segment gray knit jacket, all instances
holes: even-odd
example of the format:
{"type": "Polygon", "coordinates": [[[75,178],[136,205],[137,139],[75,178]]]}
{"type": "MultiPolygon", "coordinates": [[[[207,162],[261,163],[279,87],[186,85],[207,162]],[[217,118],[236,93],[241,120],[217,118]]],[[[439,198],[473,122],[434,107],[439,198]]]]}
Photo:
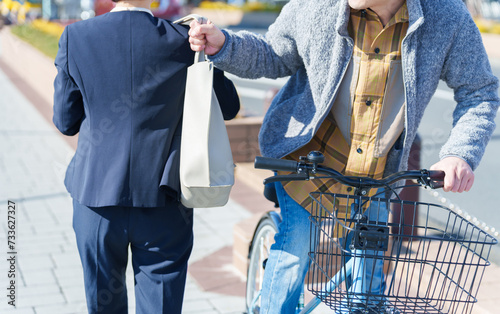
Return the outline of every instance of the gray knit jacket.
{"type": "MultiPolygon", "coordinates": [[[[353,52],[353,42],[347,31],[350,10],[346,0],[291,0],[283,9],[280,15],[264,36],[244,31],[236,32],[225,30],[226,40],[221,52],[210,58],[219,69],[247,78],[267,77],[272,78],[291,76],[287,83],[276,96],[265,117],[259,136],[261,155],[280,158],[301,147],[310,141],[331,108],[340,84],[353,52]]],[[[406,114],[404,136],[390,150],[386,167],[386,174],[406,169],[410,150],[423,114],[441,79],[454,91],[454,97],[457,104],[453,114],[453,127],[449,138],[440,151],[440,157],[453,155],[465,159],[474,170],[480,161],[495,126],[494,119],[499,106],[498,89],[498,80],[492,73],[480,34],[462,1],[456,0],[407,0],[410,21],[408,30],[402,44],[403,77],[406,97],[406,114]]]]}

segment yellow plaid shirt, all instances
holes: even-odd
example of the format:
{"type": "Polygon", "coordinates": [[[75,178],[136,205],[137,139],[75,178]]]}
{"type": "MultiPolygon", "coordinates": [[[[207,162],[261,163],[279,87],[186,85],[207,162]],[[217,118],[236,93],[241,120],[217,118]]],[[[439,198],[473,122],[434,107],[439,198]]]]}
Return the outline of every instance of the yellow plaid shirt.
{"type": "MultiPolygon", "coordinates": [[[[406,2],[384,28],[378,16],[371,10],[357,10],[351,9],[348,31],[354,42],[354,48],[353,55],[360,58],[358,79],[355,90],[351,116],[351,126],[350,131],[351,143],[347,143],[336,124],[332,112],[328,114],[313,138],[308,144],[284,158],[298,160],[299,156],[306,156],[308,152],[315,150],[322,152],[325,156],[324,164],[346,175],[365,176],[376,178],[381,178],[385,169],[386,156],[375,158],[374,153],[375,143],[381,118],[381,111],[390,64],[393,61],[401,59],[401,43],[406,33],[408,26],[408,13],[406,2]]],[[[309,209],[311,201],[308,195],[314,191],[348,194],[352,194],[351,189],[341,185],[332,180],[324,179],[317,180],[284,182],[284,188],[291,197],[305,208],[309,209]]]]}

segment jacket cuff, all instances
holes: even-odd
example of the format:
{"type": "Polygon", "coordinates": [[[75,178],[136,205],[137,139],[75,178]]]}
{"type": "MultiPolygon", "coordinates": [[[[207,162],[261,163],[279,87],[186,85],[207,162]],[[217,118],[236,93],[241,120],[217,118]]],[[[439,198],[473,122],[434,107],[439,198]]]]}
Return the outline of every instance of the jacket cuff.
{"type": "Polygon", "coordinates": [[[223,45],[219,52],[211,56],[206,55],[208,59],[213,62],[216,63],[223,61],[226,57],[228,52],[227,52],[229,44],[231,40],[231,37],[227,30],[221,30],[225,37],[225,40],[223,45]]]}

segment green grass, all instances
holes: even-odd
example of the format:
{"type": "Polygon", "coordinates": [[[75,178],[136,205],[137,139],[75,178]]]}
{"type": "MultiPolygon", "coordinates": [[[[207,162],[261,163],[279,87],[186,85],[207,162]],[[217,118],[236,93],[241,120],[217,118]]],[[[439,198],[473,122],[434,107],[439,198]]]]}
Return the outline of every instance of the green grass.
{"type": "Polygon", "coordinates": [[[41,31],[29,25],[26,24],[24,25],[11,26],[11,32],[23,40],[29,43],[36,48],[46,55],[53,59],[55,59],[58,49],[58,44],[59,38],[41,31]]]}

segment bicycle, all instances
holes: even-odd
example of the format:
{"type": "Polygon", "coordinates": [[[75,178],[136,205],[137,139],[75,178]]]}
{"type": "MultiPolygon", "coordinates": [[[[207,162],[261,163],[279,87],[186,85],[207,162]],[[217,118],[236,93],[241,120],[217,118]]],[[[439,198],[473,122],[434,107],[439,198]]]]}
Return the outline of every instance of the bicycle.
{"type": "MultiPolygon", "coordinates": [[[[323,166],[324,156],[318,152],[312,152],[298,161],[256,157],[254,168],[291,172],[287,175],[277,175],[264,180],[264,184],[280,181],[331,178],[354,189],[353,195],[349,195],[314,192],[310,194],[312,200],[310,221],[311,243],[308,257],[311,263],[305,283],[314,298],[304,307],[302,295],[296,311],[301,314],[311,313],[322,301],[337,313],[395,314],[404,313],[471,313],[486,265],[491,265],[488,260],[491,249],[498,241],[492,236],[453,211],[441,205],[400,199],[397,191],[405,187],[414,186],[434,189],[443,187],[444,172],[440,171],[415,170],[399,172],[380,180],[364,177],[350,177],[323,166]],[[373,203],[410,208],[414,215],[405,217],[403,210],[398,221],[376,219],[380,206],[367,206],[373,203]],[[379,290],[373,288],[376,271],[383,280],[379,290]],[[380,188],[385,192],[368,197],[369,189],[380,188]],[[446,223],[442,225],[432,221],[435,216],[445,217],[446,223]],[[412,180],[410,184],[393,186],[401,180],[412,180]],[[422,223],[414,223],[418,218],[422,223]],[[417,218],[417,212],[423,213],[417,218]],[[370,278],[364,278],[371,272],[370,278]]],[[[277,230],[280,219],[279,213],[271,211],[263,216],[255,230],[250,247],[246,297],[247,313],[259,313],[262,280],[272,239],[277,230]]]]}

